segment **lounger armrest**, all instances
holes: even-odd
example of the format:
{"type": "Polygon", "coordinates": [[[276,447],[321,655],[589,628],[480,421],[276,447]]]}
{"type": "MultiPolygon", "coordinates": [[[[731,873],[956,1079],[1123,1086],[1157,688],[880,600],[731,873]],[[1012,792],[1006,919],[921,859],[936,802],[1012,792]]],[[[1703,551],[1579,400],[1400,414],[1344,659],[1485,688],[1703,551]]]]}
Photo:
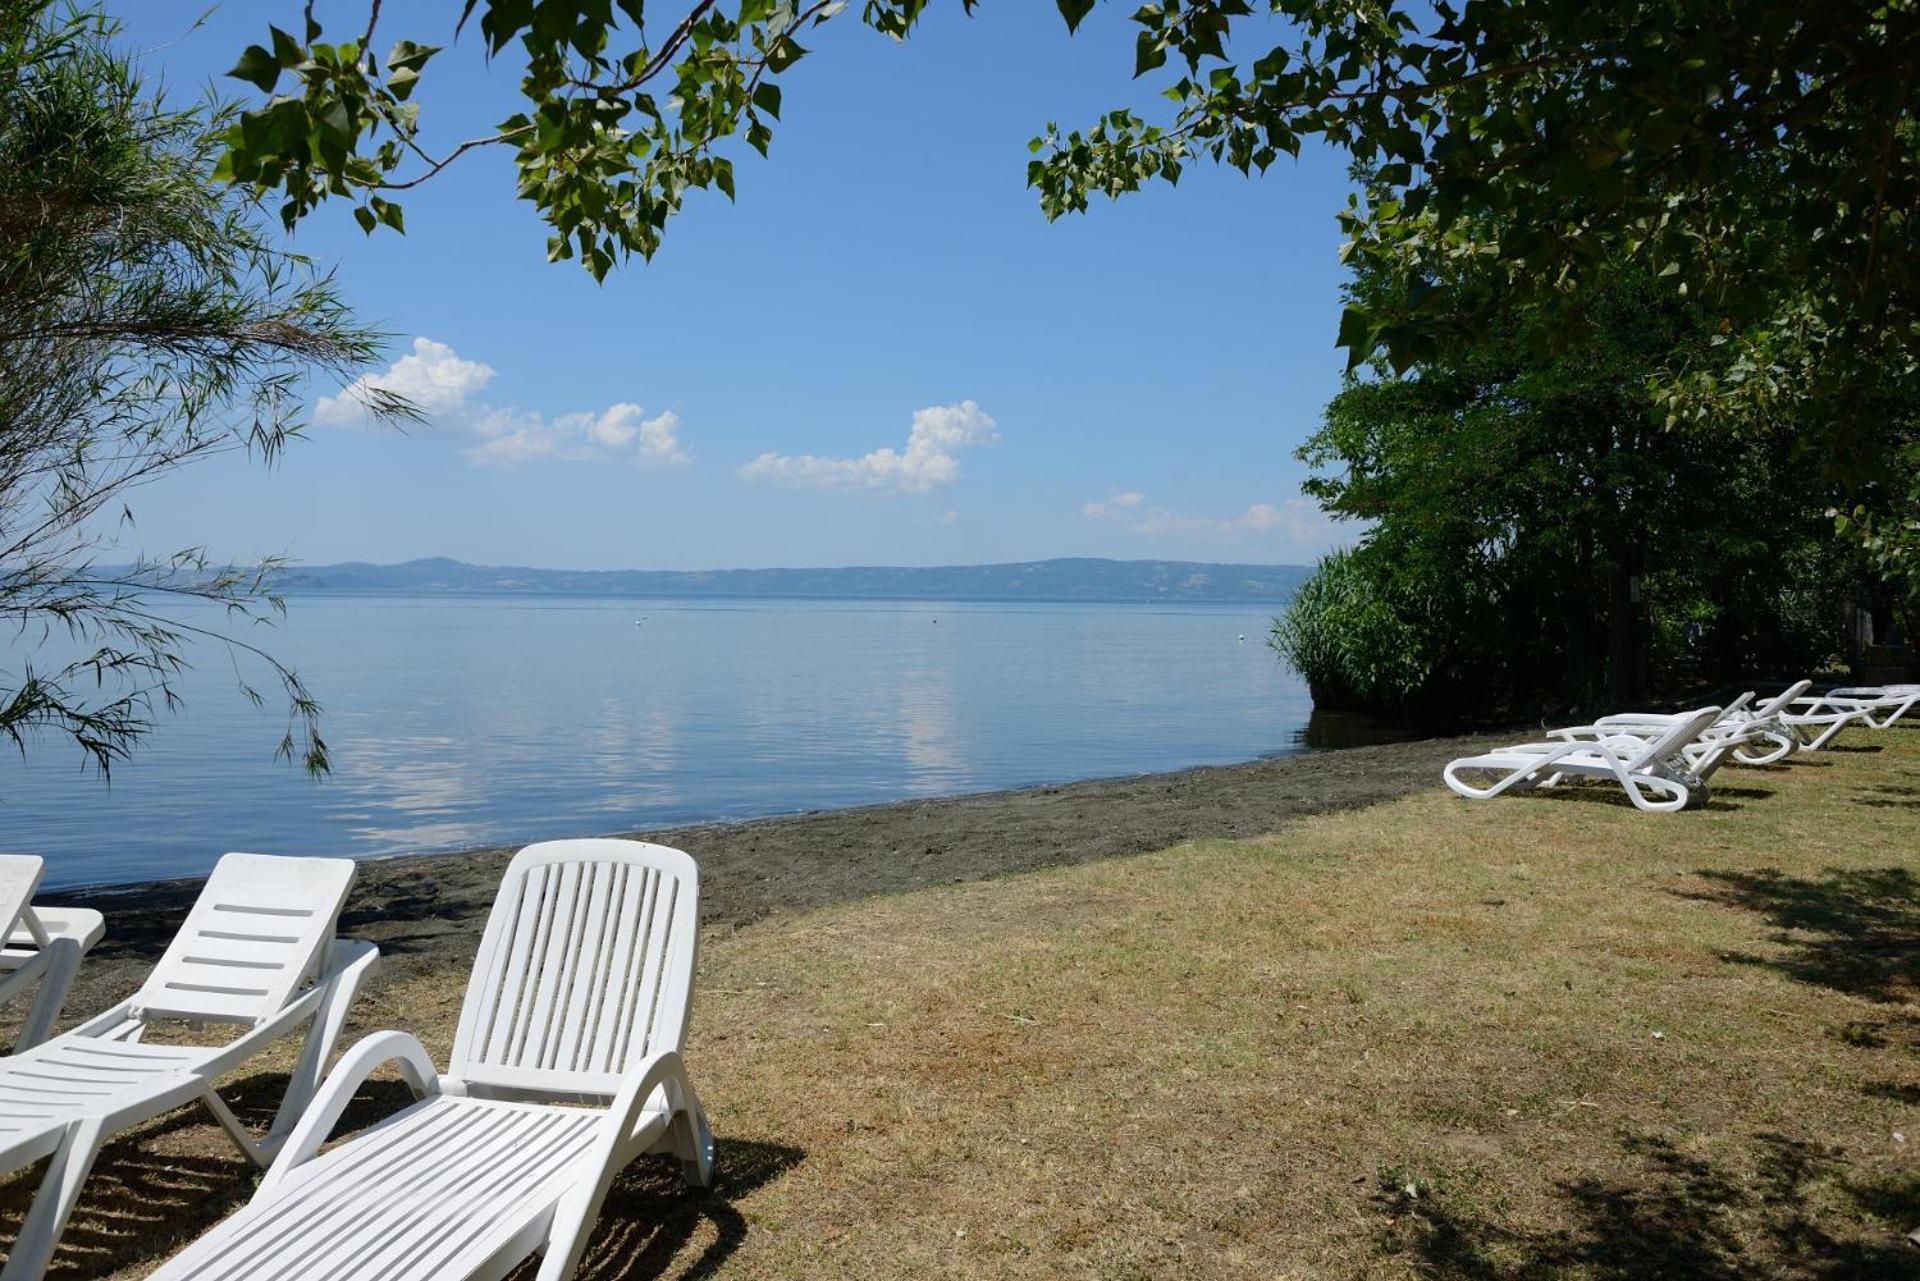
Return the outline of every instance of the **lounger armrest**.
{"type": "Polygon", "coordinates": [[[329,1073],[314,1100],[296,1125],[260,1184],[261,1193],[280,1183],[292,1170],[316,1154],[330,1136],[342,1113],[374,1070],[389,1063],[396,1064],[417,1098],[440,1092],[439,1075],[428,1052],[413,1035],[396,1029],[373,1033],[356,1043],[329,1073]]]}
{"type": "Polygon", "coordinates": [[[645,1116],[648,1103],[657,1090],[665,1091],[670,1118],[682,1112],[699,1114],[700,1106],[678,1051],[662,1051],[648,1057],[626,1074],[611,1106],[602,1118],[591,1149],[580,1159],[579,1176],[556,1205],[549,1242],[535,1281],[557,1281],[573,1277],[602,1202],[617,1173],[641,1151],[634,1132],[645,1116]]]}
{"type": "Polygon", "coordinates": [[[648,1057],[626,1074],[602,1123],[602,1130],[596,1141],[596,1150],[617,1153],[620,1146],[630,1141],[643,1118],[649,1101],[657,1091],[664,1089],[669,1111],[681,1110],[695,1096],[681,1056],[677,1051],[662,1051],[648,1057]]]}

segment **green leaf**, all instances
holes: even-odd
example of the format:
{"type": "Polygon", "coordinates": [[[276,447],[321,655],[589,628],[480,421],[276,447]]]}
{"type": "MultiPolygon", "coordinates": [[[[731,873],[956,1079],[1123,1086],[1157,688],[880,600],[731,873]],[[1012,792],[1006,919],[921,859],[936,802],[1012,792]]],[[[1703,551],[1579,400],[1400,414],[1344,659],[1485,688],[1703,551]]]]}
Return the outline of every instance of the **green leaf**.
{"type": "Polygon", "coordinates": [[[778,41],[767,53],[767,68],[776,74],[782,72],[806,55],[807,50],[789,36],[778,41]]]}
{"type": "Polygon", "coordinates": [[[1056,0],[1057,8],[1065,21],[1070,33],[1076,32],[1082,20],[1095,8],[1095,0],[1056,0]]]}
{"type": "MultiPolygon", "coordinates": [[[[273,56],[282,68],[298,65],[307,59],[307,53],[292,36],[278,28],[270,26],[270,34],[273,47],[273,56]]],[[[309,35],[309,42],[317,37],[319,32],[316,26],[309,35]]]]}
{"type": "Polygon", "coordinates": [[[1165,64],[1167,56],[1164,40],[1157,34],[1143,30],[1136,39],[1136,56],[1134,74],[1136,78],[1165,64]]]}
{"type": "Polygon", "coordinates": [[[430,58],[441,51],[442,46],[420,45],[408,39],[395,42],[388,55],[387,62],[390,69],[419,72],[430,58]]]}
{"type": "Polygon", "coordinates": [[[757,108],[777,120],[780,115],[782,96],[780,87],[770,82],[763,82],[753,91],[752,100],[757,108]]]}
{"type": "Polygon", "coordinates": [[[352,214],[365,233],[371,235],[378,224],[378,220],[372,210],[365,206],[356,206],[352,214]]]}
{"type": "Polygon", "coordinates": [[[1373,318],[1359,306],[1349,305],[1342,310],[1336,345],[1347,350],[1349,354],[1349,371],[1361,364],[1371,352],[1374,343],[1373,318]]]}
{"type": "Polygon", "coordinates": [[[245,49],[236,64],[226,75],[251,83],[265,93],[272,93],[282,69],[279,63],[266,49],[258,45],[251,45],[245,49]]]}

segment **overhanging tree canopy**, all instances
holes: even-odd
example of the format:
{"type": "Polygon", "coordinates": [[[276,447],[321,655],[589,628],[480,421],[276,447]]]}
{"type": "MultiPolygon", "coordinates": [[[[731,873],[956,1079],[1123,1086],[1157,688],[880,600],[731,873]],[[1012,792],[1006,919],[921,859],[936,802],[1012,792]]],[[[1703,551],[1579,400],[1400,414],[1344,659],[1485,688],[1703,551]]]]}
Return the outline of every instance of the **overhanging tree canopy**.
{"type": "MultiPolygon", "coordinates": [[[[276,246],[246,194],[211,179],[221,121],[197,109],[173,109],[142,82],[105,17],[39,0],[0,8],[0,623],[10,638],[0,669],[0,736],[24,749],[37,734],[68,739],[104,771],[147,733],[154,713],[177,702],[174,683],[198,641],[230,652],[243,693],[260,701],[244,673],[250,667],[280,688],[290,717],[280,751],[319,772],[327,764],[314,701],[296,674],[243,632],[280,609],[263,566],[234,569],[193,548],[131,565],[101,562],[138,486],[215,455],[243,450],[271,461],[298,431],[307,375],[318,369],[347,379],[379,354],[379,336],[355,323],[329,277],[276,246]]],[[[405,413],[405,403],[375,394],[375,413],[405,413]]]]}
{"type": "MultiPolygon", "coordinates": [[[[1374,172],[1374,189],[1344,212],[1351,262],[1394,285],[1346,308],[1337,339],[1356,368],[1378,351],[1401,370],[1493,316],[1522,322],[1522,339],[1543,351],[1564,339],[1614,267],[1625,264],[1713,311],[1714,340],[1656,375],[1669,425],[1766,426],[1789,422],[1822,467],[1855,483],[1853,520],[1890,566],[1910,570],[1920,553],[1920,494],[1886,492],[1895,455],[1915,456],[1913,407],[1920,397],[1915,209],[1920,209],[1920,136],[1914,122],[1914,69],[1920,65],[1920,0],[1521,0],[1403,4],[1390,0],[1151,0],[1136,10],[1135,78],[1164,92],[1161,106],[1126,105],[1079,129],[1044,128],[1028,176],[1050,218],[1180,175],[1197,158],[1260,172],[1312,140],[1338,146],[1374,172]],[[1479,315],[1439,304],[1435,292],[1464,268],[1492,282],[1479,315]]],[[[445,23],[374,53],[382,5],[368,0],[364,19],[332,44],[312,18],[245,50],[233,72],[271,97],[236,123],[224,165],[234,179],[281,193],[289,224],[331,197],[351,200],[364,227],[403,226],[398,196],[477,147],[513,147],[521,195],[551,224],[550,255],[577,258],[598,278],[629,253],[651,254],[690,189],[735,190],[733,159],[741,145],[765,153],[781,106],[781,75],[806,53],[801,37],[845,7],[830,0],[687,0],[649,12],[644,0],[447,0],[445,23]],[[494,131],[435,154],[420,146],[421,87],[438,40],[475,27],[489,57],[517,44],[527,63],[518,105],[494,131]]],[[[864,0],[863,21],[896,39],[913,30],[928,0],[864,0]]],[[[1055,0],[1070,29],[1096,9],[1093,0],[1055,0]]]]}

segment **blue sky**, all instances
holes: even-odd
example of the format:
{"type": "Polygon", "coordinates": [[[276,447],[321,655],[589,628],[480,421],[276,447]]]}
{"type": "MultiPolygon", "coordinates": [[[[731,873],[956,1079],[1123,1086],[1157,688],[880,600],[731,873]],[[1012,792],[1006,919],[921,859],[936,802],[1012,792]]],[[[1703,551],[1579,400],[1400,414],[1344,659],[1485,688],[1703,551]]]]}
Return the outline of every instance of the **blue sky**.
{"type": "MultiPolygon", "coordinates": [[[[360,425],[349,401],[317,387],[313,427],[274,473],[220,459],[137,494],[134,542],[150,553],[199,544],[222,556],[288,555],[307,562],[447,555],[476,562],[589,568],[962,563],[1079,555],[1302,562],[1342,536],[1298,495],[1303,469],[1291,456],[1339,384],[1337,211],[1347,190],[1342,159],[1322,150],[1278,165],[1260,181],[1198,165],[1182,181],[1049,225],[1024,182],[1027,142],[1049,119],[1075,126],[1116,105],[1156,110],[1153,85],[1134,84],[1127,7],[1104,3],[1069,39],[1049,3],[987,0],[972,20],[947,0],[907,44],[886,41],[846,14],[809,41],[815,52],[785,76],[785,108],[770,159],[738,158],[739,203],[695,192],[652,264],[631,263],[598,286],[573,263],[546,264],[543,225],[513,194],[506,155],[472,154],[406,200],[408,234],[362,236],[344,205],[323,209],[298,230],[296,247],[336,269],[358,312],[395,335],[383,381],[416,394],[434,422],[405,436],[360,425]]],[[[219,75],[273,21],[297,30],[294,0],[231,0],[195,30],[203,0],[117,0],[129,40],[177,91],[251,92],[219,75]]],[[[441,139],[470,136],[517,108],[512,65],[488,66],[469,35],[430,64],[420,98],[441,139]]],[[[388,0],[379,38],[449,39],[457,0],[388,0]]],[[[321,2],[318,16],[343,35],[364,23],[365,5],[321,2]]]]}

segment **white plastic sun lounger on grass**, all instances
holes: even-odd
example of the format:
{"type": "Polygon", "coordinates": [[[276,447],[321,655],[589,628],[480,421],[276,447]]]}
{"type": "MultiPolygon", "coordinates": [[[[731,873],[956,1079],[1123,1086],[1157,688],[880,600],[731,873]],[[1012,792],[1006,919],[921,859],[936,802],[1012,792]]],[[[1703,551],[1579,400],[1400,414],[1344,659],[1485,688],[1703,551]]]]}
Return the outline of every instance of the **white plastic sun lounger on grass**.
{"type": "Polygon", "coordinates": [[[680,1058],[690,1006],[697,933],[697,868],[678,850],[629,840],[553,841],[524,848],[510,864],[488,920],[462,1009],[448,1073],[440,1076],[420,1042],[399,1030],[375,1033],[345,1054],[248,1205],[154,1273],[149,1281],[498,1281],[532,1253],[543,1252],[539,1281],[570,1279],[616,1173],[641,1154],[664,1150],[678,1157],[688,1184],[708,1185],[712,1168],[711,1132],[680,1058]],[[344,1109],[371,1071],[394,1062],[419,1100],[380,1124],[319,1153],[344,1109]]]}
{"type": "Polygon", "coordinates": [[[1788,686],[1775,696],[1746,714],[1746,719],[1761,728],[1757,737],[1765,746],[1749,743],[1736,749],[1732,757],[1738,763],[1755,766],[1773,764],[1790,756],[1801,748],[1800,740],[1781,719],[1811,685],[1811,680],[1803,679],[1788,686]]]}
{"type": "Polygon", "coordinates": [[[1807,750],[1823,749],[1843,730],[1853,725],[1885,730],[1897,721],[1920,700],[1920,688],[1896,687],[1874,687],[1865,697],[1860,689],[1831,691],[1825,694],[1798,698],[1781,716],[1782,724],[1792,731],[1807,750]]]}
{"type": "Polygon", "coordinates": [[[1920,685],[1909,684],[1882,686],[1837,688],[1829,691],[1825,698],[1835,701],[1842,700],[1867,705],[1862,719],[1866,725],[1876,729],[1889,728],[1920,703],[1920,685]]]}
{"type": "Polygon", "coordinates": [[[0,855],[0,1005],[35,987],[34,1000],[24,1018],[13,1049],[18,1053],[41,1043],[52,1030],[84,956],[104,935],[104,921],[100,913],[91,909],[38,907],[31,903],[45,866],[38,856],[0,855]]]}
{"type": "MultiPolygon", "coordinates": [[[[1780,723],[1780,715],[1811,683],[1803,679],[1757,707],[1749,706],[1756,695],[1751,690],[1727,705],[1716,722],[1704,729],[1696,739],[1680,747],[1689,774],[1705,782],[1729,759],[1748,765],[1765,765],[1777,762],[1800,748],[1799,740],[1780,723]]],[[[1590,725],[1550,730],[1549,738],[1570,741],[1590,741],[1623,734],[1648,740],[1695,713],[1687,712],[1675,714],[1638,712],[1601,717],[1590,725]]]]}
{"type": "Polygon", "coordinates": [[[1489,799],[1507,792],[1553,787],[1570,778],[1608,779],[1619,782],[1636,808],[1651,811],[1674,811],[1705,800],[1705,784],[1687,770],[1682,750],[1720,717],[1720,707],[1707,707],[1690,714],[1648,739],[1625,734],[1586,741],[1557,741],[1516,745],[1450,762],[1442,773],[1448,788],[1468,799],[1489,799]],[[1476,786],[1461,775],[1481,774],[1490,781],[1476,786]]]}
{"type": "Polygon", "coordinates": [[[32,1281],[42,1276],[99,1150],[114,1133],[196,1100],[205,1104],[243,1153],[264,1166],[291,1132],[309,1100],[359,984],[378,957],[372,944],[335,938],[336,919],[356,870],[351,860],[228,854],[220,860],[179,931],[140,990],[126,1002],[24,1053],[0,1059],[0,1172],[18,1170],[47,1155],[52,1158],[3,1270],[0,1281],[32,1281]],[[268,1136],[255,1140],[215,1092],[213,1081],[305,1025],[307,1036],[268,1136]],[[149,1035],[168,1020],[237,1025],[244,1030],[223,1045],[160,1044],[149,1035]]]}

